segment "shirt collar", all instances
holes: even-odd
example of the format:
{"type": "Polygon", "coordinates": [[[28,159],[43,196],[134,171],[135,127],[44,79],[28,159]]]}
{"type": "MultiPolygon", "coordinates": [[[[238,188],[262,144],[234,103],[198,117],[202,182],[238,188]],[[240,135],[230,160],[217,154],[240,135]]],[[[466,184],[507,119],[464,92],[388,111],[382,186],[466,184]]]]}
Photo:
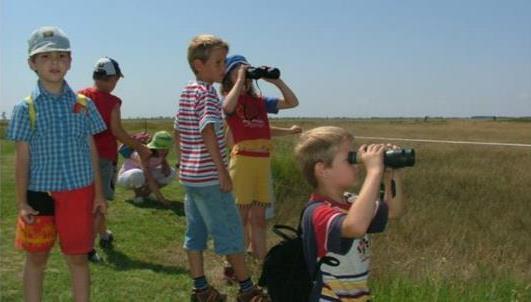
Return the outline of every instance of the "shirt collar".
{"type": "Polygon", "coordinates": [[[350,207],[351,203],[349,199],[350,196],[345,195],[344,198],[345,203],[343,203],[337,202],[330,198],[316,193],[312,193],[310,197],[310,201],[315,201],[327,203],[333,206],[341,207],[342,208],[346,208],[350,207]]]}
{"type": "Polygon", "coordinates": [[[214,85],[211,83],[209,83],[205,81],[199,80],[195,80],[195,84],[196,83],[199,85],[204,86],[208,88],[209,88],[214,85]]]}
{"type": "Polygon", "coordinates": [[[38,100],[38,99],[41,95],[46,96],[50,98],[59,98],[71,96],[75,96],[75,94],[68,84],[66,80],[64,81],[63,90],[59,95],[54,95],[50,93],[41,85],[40,81],[38,81],[36,86],[32,92],[31,96],[34,101],[38,100]]]}

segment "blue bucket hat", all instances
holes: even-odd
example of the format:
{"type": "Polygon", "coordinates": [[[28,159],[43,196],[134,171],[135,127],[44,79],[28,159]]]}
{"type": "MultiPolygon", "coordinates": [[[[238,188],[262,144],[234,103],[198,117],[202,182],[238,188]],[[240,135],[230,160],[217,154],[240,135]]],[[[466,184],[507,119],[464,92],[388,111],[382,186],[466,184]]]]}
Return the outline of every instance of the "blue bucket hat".
{"type": "Polygon", "coordinates": [[[234,55],[227,57],[225,60],[225,76],[230,73],[233,69],[237,67],[238,65],[243,64],[249,65],[249,64],[245,57],[241,55],[234,55]]]}

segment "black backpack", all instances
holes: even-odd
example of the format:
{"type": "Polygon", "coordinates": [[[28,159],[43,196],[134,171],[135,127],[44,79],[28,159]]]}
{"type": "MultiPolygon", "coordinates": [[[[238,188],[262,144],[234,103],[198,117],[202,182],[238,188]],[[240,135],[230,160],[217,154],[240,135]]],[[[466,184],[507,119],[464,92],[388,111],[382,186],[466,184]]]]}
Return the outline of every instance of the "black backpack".
{"type": "Polygon", "coordinates": [[[302,211],[299,221],[298,229],[283,225],[273,225],[273,232],[281,237],[283,240],[268,251],[263,264],[262,273],[259,280],[259,285],[266,288],[273,302],[308,302],[313,288],[320,280],[320,265],[323,263],[333,266],[339,265],[339,261],[335,258],[331,257],[323,257],[316,264],[313,276],[310,276],[304,256],[301,223],[305,207],[302,211]]]}

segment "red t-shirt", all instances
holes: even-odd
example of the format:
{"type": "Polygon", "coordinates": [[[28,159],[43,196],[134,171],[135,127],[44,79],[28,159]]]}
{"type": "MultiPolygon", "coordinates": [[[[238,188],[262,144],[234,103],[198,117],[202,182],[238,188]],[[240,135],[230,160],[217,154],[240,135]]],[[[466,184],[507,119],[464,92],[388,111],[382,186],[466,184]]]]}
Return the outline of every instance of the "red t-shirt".
{"type": "Polygon", "coordinates": [[[99,133],[94,136],[95,143],[99,157],[115,161],[117,158],[117,150],[118,148],[116,138],[112,133],[111,128],[111,111],[117,106],[121,106],[121,99],[109,93],[98,91],[93,87],[89,87],[78,92],[90,98],[95,104],[107,127],[105,131],[99,133]]]}
{"type": "Polygon", "coordinates": [[[232,132],[234,143],[236,144],[242,141],[260,139],[271,139],[269,122],[267,113],[278,113],[278,98],[254,97],[247,95],[240,95],[234,112],[226,117],[227,122],[232,132]]]}

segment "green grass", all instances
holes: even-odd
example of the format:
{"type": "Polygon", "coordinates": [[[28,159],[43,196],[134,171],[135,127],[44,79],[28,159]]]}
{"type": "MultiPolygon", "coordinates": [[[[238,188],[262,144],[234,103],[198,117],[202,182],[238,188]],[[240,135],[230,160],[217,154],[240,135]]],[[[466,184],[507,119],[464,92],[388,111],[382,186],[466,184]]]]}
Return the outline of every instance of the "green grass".
{"type": "MultiPolygon", "coordinates": [[[[385,233],[373,237],[371,286],[376,301],[531,301],[531,186],[531,148],[485,147],[411,143],[417,152],[417,165],[405,174],[405,193],[409,200],[408,213],[398,222],[392,222],[385,233]]],[[[175,183],[162,190],[171,201],[171,208],[163,208],[154,203],[135,205],[129,200],[133,194],[119,189],[109,211],[110,226],[116,237],[114,250],[104,254],[105,263],[92,266],[92,301],[188,301],[191,285],[182,243],[185,226],[182,188],[175,183]]],[[[334,124],[350,129],[355,135],[447,139],[530,143],[531,124],[527,123],[509,123],[501,121],[436,120],[427,122],[405,119],[389,120],[311,119],[275,120],[273,124],[283,126],[298,123],[306,129],[317,126],[334,124]]],[[[18,301],[22,299],[21,282],[24,254],[14,250],[13,243],[16,214],[14,188],[14,150],[12,143],[1,140],[0,176],[1,180],[0,231],[0,301],[18,301]]],[[[294,224],[300,209],[309,194],[309,188],[296,168],[292,153],[295,136],[276,139],[273,163],[274,187],[278,202],[277,215],[272,222],[294,224]]],[[[56,247],[50,256],[45,281],[45,301],[71,301],[69,274],[59,251],[56,247]]],[[[233,298],[237,288],[224,285],[221,279],[222,259],[208,251],[205,260],[209,279],[233,298]]],[[[149,130],[171,129],[171,120],[151,120],[146,123],[149,130]]],[[[135,120],[125,123],[130,132],[144,129],[144,121],[135,120]]],[[[255,280],[260,266],[251,260],[255,280]]],[[[276,235],[269,235],[270,245],[277,241],[276,235]]]]}

